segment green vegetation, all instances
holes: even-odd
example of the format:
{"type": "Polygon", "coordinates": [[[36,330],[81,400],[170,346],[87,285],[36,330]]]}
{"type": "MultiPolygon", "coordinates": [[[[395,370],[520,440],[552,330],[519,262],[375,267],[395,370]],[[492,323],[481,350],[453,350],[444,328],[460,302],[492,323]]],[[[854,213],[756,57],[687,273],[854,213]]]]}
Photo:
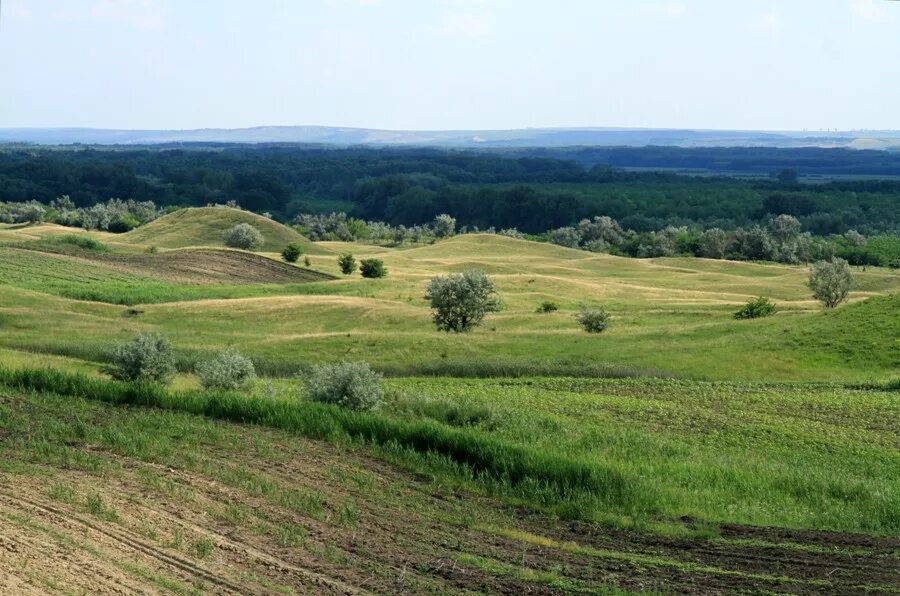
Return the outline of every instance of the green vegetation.
{"type": "Polygon", "coordinates": [[[611,316],[607,310],[602,307],[594,307],[582,306],[576,315],[576,319],[578,323],[583,329],[589,333],[600,333],[606,330],[610,326],[611,316]]]}
{"type": "Polygon", "coordinates": [[[559,310],[559,305],[552,301],[544,301],[537,307],[535,312],[540,313],[547,313],[554,312],[559,310]]]}
{"type": "Polygon", "coordinates": [[[739,320],[760,318],[773,315],[777,310],[776,306],[772,301],[765,297],[758,297],[748,301],[744,306],[734,313],[734,318],[739,320]]]}
{"type": "MultiPolygon", "coordinates": [[[[451,508],[422,527],[388,530],[401,546],[413,536],[430,543],[440,527],[449,545],[477,535],[477,546],[449,546],[440,555],[465,567],[468,584],[453,589],[506,591],[530,588],[595,591],[598,578],[570,570],[601,567],[613,590],[653,576],[644,586],[702,586],[714,592],[723,580],[748,591],[773,589],[786,582],[804,589],[882,587],[892,582],[883,574],[853,571],[841,579],[784,568],[784,576],[750,565],[725,568],[715,549],[736,549],[755,562],[785,541],[826,569],[848,554],[829,552],[818,532],[859,532],[877,542],[853,557],[882,557],[890,536],[900,535],[900,412],[895,392],[900,373],[900,275],[877,266],[855,272],[843,306],[820,309],[805,266],[673,257],[634,259],[520,239],[514,234],[454,234],[435,243],[408,248],[325,241],[304,252],[309,270],[284,263],[279,248],[262,254],[207,248],[149,250],[167,229],[215,246],[222,236],[200,231],[234,209],[210,208],[167,215],[124,235],[93,231],[75,235],[51,223],[0,228],[0,432],[5,470],[18,475],[30,466],[104,478],[67,483],[55,475],[38,492],[71,512],[143,537],[204,567],[228,568],[237,554],[220,532],[251,532],[268,557],[311,556],[288,564],[303,570],[354,565],[380,557],[354,541],[374,520],[403,524],[423,499],[447,500],[451,508]],[[215,531],[147,524],[132,508],[147,486],[161,503],[193,511],[186,519],[215,525],[215,531]],[[364,462],[358,470],[332,472],[329,458],[309,449],[337,449],[364,462]],[[364,277],[342,277],[337,254],[357,263],[357,253],[364,277]],[[350,488],[323,495],[318,488],[332,473],[350,488]],[[134,233],[160,225],[160,236],[136,243],[134,233]],[[144,484],[114,488],[140,468],[144,484]],[[298,440],[307,442],[287,456],[282,450],[298,440]],[[229,428],[243,435],[222,444],[229,428]]],[[[796,220],[784,217],[743,241],[787,255],[796,248],[796,220]]],[[[577,228],[577,246],[603,251],[625,236],[610,218],[596,218],[577,228]]],[[[416,586],[384,583],[399,592],[445,587],[427,561],[438,555],[417,559],[416,586]]],[[[704,235],[704,251],[719,252],[724,233],[704,235]]],[[[384,564],[393,573],[368,572],[395,579],[407,553],[384,564]]],[[[309,229],[331,235],[323,219],[308,219],[309,229]]],[[[141,580],[173,586],[161,570],[141,580]]],[[[862,248],[865,239],[847,233],[846,242],[862,248]]],[[[254,592],[236,583],[233,592],[254,592]]]]}
{"type": "Polygon", "coordinates": [[[119,241],[135,244],[150,244],[165,248],[179,248],[197,246],[224,246],[223,233],[237,225],[244,223],[258,230],[265,240],[259,249],[265,252],[280,252],[286,244],[295,243],[311,254],[326,254],[326,251],[310,242],[291,229],[270,219],[248,211],[225,207],[200,207],[192,209],[182,209],[161,217],[126,234],[120,236],[119,241]]]}
{"type": "Polygon", "coordinates": [[[281,253],[282,259],[290,263],[296,263],[301,255],[303,254],[303,250],[301,246],[295,242],[292,242],[283,249],[281,253]]]}
{"type": "Polygon", "coordinates": [[[168,383],[175,372],[175,362],[171,347],[166,339],[159,335],[151,333],[143,333],[137,335],[129,341],[116,345],[111,354],[111,364],[103,370],[116,380],[148,382],[168,383]]]}
{"type": "Polygon", "coordinates": [[[375,258],[370,258],[360,260],[360,271],[363,278],[381,278],[387,276],[387,270],[382,260],[375,258]]]}
{"type": "Polygon", "coordinates": [[[347,275],[352,274],[356,267],[356,261],[353,255],[349,253],[346,253],[341,255],[338,259],[338,265],[342,274],[347,275]]]}
{"type": "Polygon", "coordinates": [[[196,368],[196,372],[202,386],[207,389],[228,390],[238,390],[247,387],[256,377],[255,368],[252,361],[233,350],[228,350],[218,354],[212,359],[199,363],[196,368]]]}
{"type": "Polygon", "coordinates": [[[304,380],[309,397],[315,401],[331,404],[354,410],[376,410],[382,405],[384,393],[382,376],[371,369],[366,362],[342,362],[335,364],[313,365],[304,380]]]}
{"type": "Polygon", "coordinates": [[[244,250],[258,250],[264,243],[264,238],[258,229],[247,223],[239,223],[223,232],[223,239],[226,246],[244,250]]]}
{"type": "Polygon", "coordinates": [[[847,261],[837,258],[830,261],[820,261],[813,264],[810,271],[809,284],[815,298],[819,300],[827,308],[834,308],[848,299],[849,291],[852,285],[852,275],[847,261]]]}
{"type": "Polygon", "coordinates": [[[500,303],[494,282],[483,271],[472,269],[461,273],[433,278],[426,287],[425,299],[428,300],[433,311],[432,319],[439,330],[458,333],[465,332],[481,324],[487,314],[499,310],[500,303]]]}

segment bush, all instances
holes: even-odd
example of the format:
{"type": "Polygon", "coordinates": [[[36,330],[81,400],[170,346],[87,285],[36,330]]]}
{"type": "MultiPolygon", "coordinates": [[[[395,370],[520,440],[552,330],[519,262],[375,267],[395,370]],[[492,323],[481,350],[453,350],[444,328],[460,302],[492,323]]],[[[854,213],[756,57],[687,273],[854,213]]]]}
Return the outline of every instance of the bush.
{"type": "Polygon", "coordinates": [[[580,310],[576,315],[576,319],[583,329],[589,333],[599,333],[604,331],[609,326],[611,318],[608,312],[603,307],[590,307],[582,306],[580,310]]]}
{"type": "Polygon", "coordinates": [[[109,224],[107,228],[109,232],[118,233],[125,233],[141,225],[141,223],[135,216],[130,213],[125,213],[114,218],[109,224]]]}
{"type": "Polygon", "coordinates": [[[733,315],[735,319],[752,319],[770,316],[776,312],[776,305],[766,297],[759,297],[758,298],[749,300],[746,304],[733,315]]]}
{"type": "Polygon", "coordinates": [[[348,253],[341,255],[338,259],[338,264],[342,273],[346,275],[350,275],[354,270],[356,266],[356,261],[352,254],[348,253]]]}
{"type": "Polygon", "coordinates": [[[83,249],[101,252],[108,252],[109,250],[108,246],[97,240],[85,234],[67,234],[58,237],[57,241],[61,243],[73,245],[83,249]]]}
{"type": "Polygon", "coordinates": [[[481,323],[487,313],[498,311],[499,304],[494,283],[485,273],[479,270],[470,270],[463,273],[432,278],[427,287],[425,296],[434,311],[433,320],[439,330],[450,332],[464,332],[481,323]]]}
{"type": "Polygon", "coordinates": [[[305,381],[310,398],[316,401],[334,404],[354,410],[373,410],[379,408],[383,401],[383,379],[381,374],[373,371],[366,362],[344,362],[335,364],[314,365],[305,381]]]}
{"type": "Polygon", "coordinates": [[[888,263],[888,267],[892,270],[896,270],[900,269],[900,259],[893,259],[888,263]]]}
{"type": "Polygon", "coordinates": [[[224,232],[223,237],[226,246],[247,250],[255,250],[262,246],[264,239],[261,233],[254,227],[246,223],[240,223],[229,229],[224,232]]]}
{"type": "Polygon", "coordinates": [[[296,243],[289,243],[283,250],[281,254],[283,259],[287,262],[292,263],[296,263],[301,255],[303,251],[301,246],[296,243]]]}
{"type": "Polygon", "coordinates": [[[196,367],[196,373],[205,389],[236,390],[246,386],[256,378],[255,368],[251,360],[232,350],[219,353],[214,359],[200,363],[196,367]]]}
{"type": "Polygon", "coordinates": [[[175,372],[175,359],[168,341],[162,336],[152,333],[141,333],[128,342],[118,344],[114,349],[111,355],[111,365],[104,367],[103,371],[118,380],[131,381],[144,381],[168,383],[175,372]]]}
{"type": "Polygon", "coordinates": [[[383,263],[380,259],[371,258],[369,259],[364,259],[360,261],[360,270],[363,277],[368,278],[381,278],[387,276],[387,271],[383,263]]]}
{"type": "Polygon", "coordinates": [[[560,308],[555,302],[549,301],[543,301],[537,308],[535,312],[540,313],[547,313],[556,311],[560,308]]]}
{"type": "Polygon", "coordinates": [[[847,300],[852,281],[852,276],[848,262],[840,258],[834,258],[829,261],[819,261],[813,264],[810,271],[808,284],[812,291],[815,298],[822,302],[826,308],[833,308],[847,300]]]}

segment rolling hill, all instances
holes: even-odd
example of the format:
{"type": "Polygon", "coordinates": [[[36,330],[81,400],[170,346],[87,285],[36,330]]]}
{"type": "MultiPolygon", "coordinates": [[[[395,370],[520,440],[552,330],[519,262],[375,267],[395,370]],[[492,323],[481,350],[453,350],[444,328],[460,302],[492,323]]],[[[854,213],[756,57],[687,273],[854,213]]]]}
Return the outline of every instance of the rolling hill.
{"type": "Polygon", "coordinates": [[[163,248],[177,248],[207,246],[224,246],[222,235],[224,231],[240,223],[247,223],[255,227],[263,234],[264,244],[260,250],[264,252],[280,252],[289,242],[299,243],[307,254],[328,254],[327,249],[319,247],[292,229],[272,220],[248,211],[222,207],[183,208],[120,236],[121,241],[163,248]]]}

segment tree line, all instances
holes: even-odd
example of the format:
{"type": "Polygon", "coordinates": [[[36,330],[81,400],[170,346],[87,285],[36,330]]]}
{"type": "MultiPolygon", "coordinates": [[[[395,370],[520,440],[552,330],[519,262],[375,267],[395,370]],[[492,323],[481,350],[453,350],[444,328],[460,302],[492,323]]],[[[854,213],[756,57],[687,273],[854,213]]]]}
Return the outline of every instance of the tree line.
{"type": "MultiPolygon", "coordinates": [[[[468,227],[509,229],[536,234],[600,215],[612,216],[625,228],[646,233],[672,226],[731,229],[764,224],[770,218],[784,213],[798,218],[804,231],[817,235],[843,234],[852,229],[867,235],[900,233],[900,180],[836,180],[819,184],[799,183],[796,172],[787,167],[762,180],[717,176],[688,176],[662,172],[638,172],[615,169],[608,162],[589,165],[570,158],[572,153],[551,153],[568,159],[539,155],[540,151],[505,153],[434,149],[334,149],[299,146],[200,146],[176,149],[0,148],[0,202],[23,204],[38,201],[45,205],[67,194],[75,208],[88,209],[113,197],[127,197],[139,203],[151,200],[158,206],[196,206],[233,201],[244,208],[287,222],[302,213],[345,212],[356,218],[406,226],[423,225],[444,212],[468,227]]],[[[819,150],[820,161],[851,159],[819,150]]],[[[783,157],[768,164],[774,167],[790,163],[783,157]]],[[[716,150],[706,148],[704,155],[714,155],[716,150]]],[[[648,155],[659,148],[643,148],[648,155]]]]}

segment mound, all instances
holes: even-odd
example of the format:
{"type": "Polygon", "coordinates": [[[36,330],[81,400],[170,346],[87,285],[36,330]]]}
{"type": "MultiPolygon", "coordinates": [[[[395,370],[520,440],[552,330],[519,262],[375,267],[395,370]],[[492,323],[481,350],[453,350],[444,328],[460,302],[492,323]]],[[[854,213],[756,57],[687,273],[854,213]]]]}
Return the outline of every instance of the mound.
{"type": "Polygon", "coordinates": [[[303,246],[305,252],[312,254],[328,254],[329,251],[316,245],[290,228],[272,220],[254,213],[237,209],[217,207],[183,209],[164,216],[121,236],[122,241],[131,243],[157,246],[163,248],[180,248],[196,246],[225,246],[222,237],[224,231],[240,223],[247,223],[257,228],[263,235],[265,242],[261,249],[265,252],[279,252],[289,243],[294,242],[303,246]]]}
{"type": "Polygon", "coordinates": [[[900,372],[900,293],[884,296],[878,296],[809,317],[797,322],[790,330],[785,329],[785,340],[794,348],[830,356],[844,363],[870,367],[877,363],[879,368],[900,372]]]}

